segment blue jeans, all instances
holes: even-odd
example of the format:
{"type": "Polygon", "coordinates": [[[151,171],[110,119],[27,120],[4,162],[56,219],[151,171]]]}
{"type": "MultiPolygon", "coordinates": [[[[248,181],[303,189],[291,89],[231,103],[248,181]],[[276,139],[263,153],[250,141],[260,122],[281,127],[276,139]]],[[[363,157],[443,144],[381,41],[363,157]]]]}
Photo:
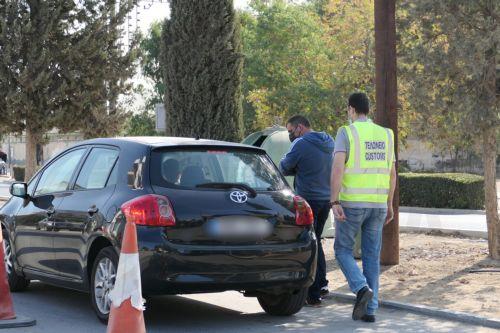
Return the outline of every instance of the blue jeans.
{"type": "Polygon", "coordinates": [[[380,266],[380,254],[382,242],[382,231],[387,213],[387,209],[383,208],[343,208],[344,212],[346,216],[346,220],[342,222],[335,220],[335,240],[334,244],[335,256],[352,292],[356,293],[365,286],[369,286],[373,291],[374,295],[367,308],[367,314],[374,314],[378,306],[378,297],[380,266]],[[363,271],[360,270],[353,256],[353,249],[356,235],[361,228],[361,239],[362,263],[363,271]]]}
{"type": "Polygon", "coordinates": [[[330,210],[329,200],[307,200],[313,212],[314,220],[314,229],[317,240],[318,251],[317,258],[317,269],[314,283],[309,287],[308,294],[308,298],[314,300],[320,298],[320,289],[328,285],[328,281],[326,278],[326,262],[324,252],[322,247],[321,238],[325,223],[328,218],[330,210]]]}

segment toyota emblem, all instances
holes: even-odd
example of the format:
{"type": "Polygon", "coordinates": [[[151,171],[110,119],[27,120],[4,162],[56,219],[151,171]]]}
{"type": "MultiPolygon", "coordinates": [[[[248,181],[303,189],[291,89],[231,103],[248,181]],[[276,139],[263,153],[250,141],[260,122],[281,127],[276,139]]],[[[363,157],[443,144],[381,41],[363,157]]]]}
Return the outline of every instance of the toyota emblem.
{"type": "Polygon", "coordinates": [[[245,203],[248,199],[248,197],[246,193],[241,191],[234,191],[230,193],[230,198],[233,202],[238,203],[245,203]]]}

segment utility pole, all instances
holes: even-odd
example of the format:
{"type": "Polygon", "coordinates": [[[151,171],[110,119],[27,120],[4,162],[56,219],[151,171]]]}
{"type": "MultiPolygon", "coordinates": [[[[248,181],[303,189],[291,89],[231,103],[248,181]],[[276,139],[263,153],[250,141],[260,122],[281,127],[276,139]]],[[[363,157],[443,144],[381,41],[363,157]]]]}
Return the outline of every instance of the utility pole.
{"type": "MultiPolygon", "coordinates": [[[[376,105],[375,122],[380,125],[385,127],[390,128],[394,131],[395,141],[396,166],[397,166],[398,150],[397,94],[396,59],[396,36],[395,13],[395,0],[374,0],[375,13],[375,55],[376,75],[375,79],[376,83],[376,105]]],[[[383,228],[383,242],[381,254],[381,264],[386,265],[395,265],[399,263],[399,190],[397,184],[394,199],[394,220],[383,228]]]]}

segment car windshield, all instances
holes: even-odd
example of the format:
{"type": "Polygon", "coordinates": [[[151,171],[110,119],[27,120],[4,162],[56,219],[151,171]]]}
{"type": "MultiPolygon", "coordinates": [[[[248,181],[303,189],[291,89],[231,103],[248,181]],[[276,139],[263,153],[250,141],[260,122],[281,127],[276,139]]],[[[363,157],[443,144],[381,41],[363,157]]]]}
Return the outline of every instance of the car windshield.
{"type": "MultiPolygon", "coordinates": [[[[204,187],[209,188],[211,183],[220,185],[224,183],[241,184],[247,185],[256,190],[283,190],[286,186],[277,169],[268,157],[263,153],[246,150],[230,149],[226,148],[202,149],[167,150],[156,150],[152,152],[151,180],[153,185],[165,187],[198,188],[204,187]]],[[[219,188],[215,186],[211,188],[219,188]]]]}

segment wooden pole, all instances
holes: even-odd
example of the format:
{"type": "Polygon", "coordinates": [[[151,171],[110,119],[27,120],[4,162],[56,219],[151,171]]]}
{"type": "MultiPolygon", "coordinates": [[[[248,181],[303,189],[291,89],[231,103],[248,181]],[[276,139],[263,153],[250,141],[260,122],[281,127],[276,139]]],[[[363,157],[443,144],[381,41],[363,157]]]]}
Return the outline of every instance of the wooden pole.
{"type": "MultiPolygon", "coordinates": [[[[376,97],[376,105],[375,122],[382,126],[390,128],[394,131],[395,138],[395,142],[396,164],[397,162],[398,153],[397,109],[396,43],[395,8],[395,0],[375,0],[375,33],[376,97]]],[[[394,220],[383,228],[383,242],[381,254],[381,264],[386,265],[395,265],[399,263],[399,221],[398,217],[399,207],[399,191],[397,184],[394,202],[394,220]]]]}

